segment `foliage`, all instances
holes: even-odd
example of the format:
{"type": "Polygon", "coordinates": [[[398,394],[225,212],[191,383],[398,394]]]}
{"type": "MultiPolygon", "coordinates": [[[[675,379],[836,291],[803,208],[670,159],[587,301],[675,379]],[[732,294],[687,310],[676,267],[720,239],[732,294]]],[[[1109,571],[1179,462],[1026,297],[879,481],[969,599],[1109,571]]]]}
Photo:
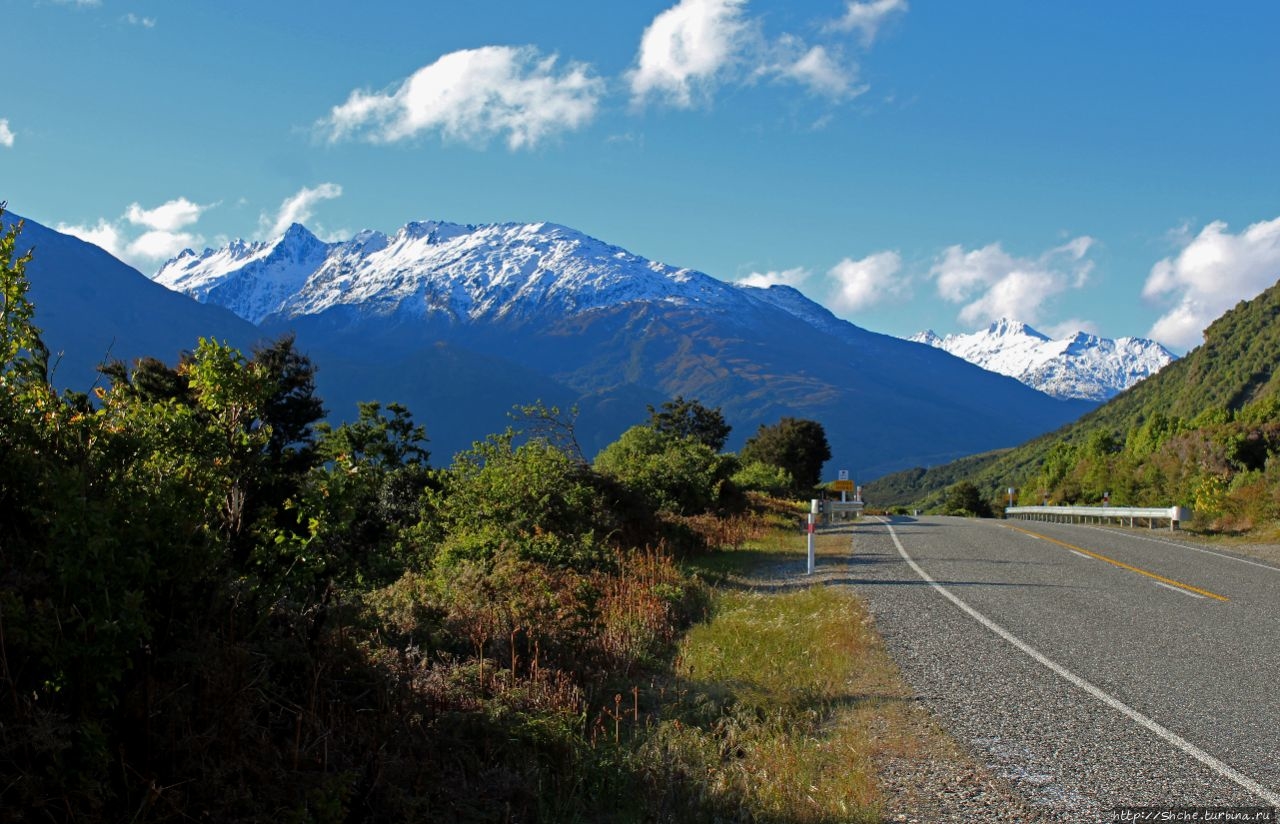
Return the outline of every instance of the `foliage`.
{"type": "Polygon", "coordinates": [[[789,473],[794,480],[798,492],[811,490],[821,482],[822,467],[832,456],[823,426],[815,421],[785,417],[773,426],[761,425],[755,435],[748,439],[739,454],[744,465],[758,462],[777,467],[789,473]]]}
{"type": "Polygon", "coordinates": [[[706,445],[714,452],[720,452],[724,447],[731,429],[719,408],[708,408],[695,399],[686,400],[681,394],[674,399],[663,403],[660,411],[651,406],[647,407],[650,417],[648,425],[660,433],[681,438],[690,437],[706,445]]]}
{"type": "Polygon", "coordinates": [[[687,515],[709,511],[717,505],[726,482],[737,466],[732,456],[719,455],[708,445],[692,436],[682,436],[660,431],[649,425],[638,425],[629,429],[597,456],[594,466],[597,471],[615,479],[640,493],[654,509],[687,515]]]}
{"type": "Polygon", "coordinates": [[[732,483],[742,490],[761,492],[776,496],[783,496],[795,488],[794,479],[786,469],[760,461],[755,461],[741,467],[731,478],[732,483]]]}
{"type": "Polygon", "coordinates": [[[948,491],[943,510],[944,514],[971,517],[991,517],[993,513],[990,504],[983,499],[978,488],[971,481],[961,481],[951,487],[948,491]]]}

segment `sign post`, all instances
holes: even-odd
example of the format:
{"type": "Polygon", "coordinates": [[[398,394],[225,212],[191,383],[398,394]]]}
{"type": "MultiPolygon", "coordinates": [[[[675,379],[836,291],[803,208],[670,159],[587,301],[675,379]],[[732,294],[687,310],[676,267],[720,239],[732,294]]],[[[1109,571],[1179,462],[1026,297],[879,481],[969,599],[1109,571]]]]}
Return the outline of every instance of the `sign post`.
{"type": "Polygon", "coordinates": [[[811,509],[808,515],[807,536],[807,574],[813,574],[815,569],[815,526],[821,502],[817,499],[811,499],[811,509]]]}

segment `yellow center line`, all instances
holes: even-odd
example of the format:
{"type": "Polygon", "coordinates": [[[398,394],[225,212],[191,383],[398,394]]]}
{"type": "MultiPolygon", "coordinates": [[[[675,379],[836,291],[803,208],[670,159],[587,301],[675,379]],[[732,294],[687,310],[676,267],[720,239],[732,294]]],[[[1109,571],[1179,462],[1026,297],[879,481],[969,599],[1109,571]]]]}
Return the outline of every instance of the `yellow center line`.
{"type": "Polygon", "coordinates": [[[1070,550],[1107,563],[1126,570],[1131,571],[1171,586],[1223,602],[1229,601],[1228,597],[1159,575],[1060,540],[1019,527],[1010,525],[1005,525],[1009,528],[1033,537],[1059,545],[1070,550]]]}

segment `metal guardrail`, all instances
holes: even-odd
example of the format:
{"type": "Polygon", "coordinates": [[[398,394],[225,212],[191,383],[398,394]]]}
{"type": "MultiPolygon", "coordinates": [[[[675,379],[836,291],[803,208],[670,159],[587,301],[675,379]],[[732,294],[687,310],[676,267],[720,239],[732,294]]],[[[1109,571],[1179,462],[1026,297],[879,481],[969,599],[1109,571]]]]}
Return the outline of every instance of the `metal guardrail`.
{"type": "Polygon", "coordinates": [[[1127,521],[1129,526],[1134,526],[1136,521],[1146,521],[1151,529],[1157,521],[1169,521],[1171,531],[1177,529],[1180,523],[1192,518],[1192,512],[1186,508],[1178,506],[1158,508],[1118,507],[1106,506],[1022,506],[1005,508],[1005,517],[1063,523],[1082,523],[1116,520],[1127,521]]]}

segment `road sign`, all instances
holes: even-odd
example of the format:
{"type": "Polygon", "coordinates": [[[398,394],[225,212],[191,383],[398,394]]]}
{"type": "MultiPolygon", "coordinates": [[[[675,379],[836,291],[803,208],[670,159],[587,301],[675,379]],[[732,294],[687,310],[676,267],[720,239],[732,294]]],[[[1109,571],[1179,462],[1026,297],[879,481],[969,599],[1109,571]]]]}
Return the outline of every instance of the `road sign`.
{"type": "Polygon", "coordinates": [[[846,469],[842,469],[838,471],[838,480],[842,481],[846,481],[850,480],[849,475],[849,471],[846,469]]]}
{"type": "Polygon", "coordinates": [[[855,491],[855,485],[853,481],[846,479],[842,479],[833,482],[832,487],[833,491],[840,492],[851,492],[855,491]]]}

